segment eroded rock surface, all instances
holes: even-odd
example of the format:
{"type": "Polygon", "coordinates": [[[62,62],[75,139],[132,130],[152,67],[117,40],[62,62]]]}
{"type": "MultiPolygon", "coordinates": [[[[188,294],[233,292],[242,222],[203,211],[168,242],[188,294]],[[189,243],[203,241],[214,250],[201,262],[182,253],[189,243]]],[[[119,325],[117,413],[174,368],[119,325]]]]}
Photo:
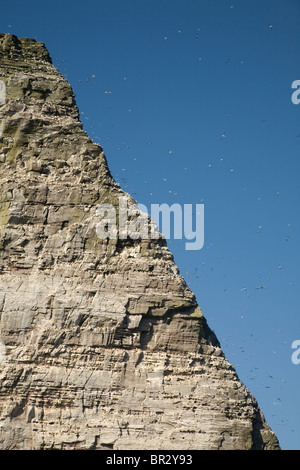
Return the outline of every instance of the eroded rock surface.
{"type": "MultiPolygon", "coordinates": [[[[266,423],[254,397],[239,380],[233,366],[226,359],[214,334],[209,328],[193,294],[180,275],[165,241],[162,236],[155,240],[124,239],[102,240],[96,235],[97,206],[102,203],[118,204],[118,198],[125,195],[111,177],[102,148],[91,140],[83,130],[71,87],[55,68],[44,45],[34,40],[0,34],[0,78],[6,86],[6,101],[0,107],[0,182],[0,340],[6,354],[0,362],[0,449],[279,449],[277,438],[266,423]]],[[[128,204],[135,203],[127,194],[128,204]]]]}

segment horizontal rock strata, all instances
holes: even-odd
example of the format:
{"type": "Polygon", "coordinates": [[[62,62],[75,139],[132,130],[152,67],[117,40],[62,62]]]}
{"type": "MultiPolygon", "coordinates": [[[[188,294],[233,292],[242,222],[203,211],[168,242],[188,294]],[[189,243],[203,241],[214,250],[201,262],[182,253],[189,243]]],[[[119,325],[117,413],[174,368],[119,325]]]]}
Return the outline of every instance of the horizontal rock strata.
{"type": "Polygon", "coordinates": [[[72,89],[53,65],[44,43],[0,33],[0,79],[7,93],[0,106],[0,255],[0,341],[5,351],[0,362],[0,449],[168,449],[278,449],[278,441],[266,422],[255,399],[239,379],[233,367],[227,360],[214,333],[210,330],[193,294],[181,276],[164,239],[160,234],[157,240],[101,239],[97,236],[97,207],[104,202],[117,206],[119,196],[126,196],[129,206],[135,203],[111,177],[102,148],[91,140],[83,130],[72,89]]]}

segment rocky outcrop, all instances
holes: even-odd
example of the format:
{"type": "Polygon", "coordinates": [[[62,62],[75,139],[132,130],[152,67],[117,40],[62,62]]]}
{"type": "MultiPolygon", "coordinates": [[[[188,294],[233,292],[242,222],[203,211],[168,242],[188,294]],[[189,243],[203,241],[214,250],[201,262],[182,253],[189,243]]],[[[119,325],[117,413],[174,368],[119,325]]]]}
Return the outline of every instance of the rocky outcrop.
{"type": "Polygon", "coordinates": [[[0,363],[0,449],[279,449],[277,438],[267,425],[255,399],[239,379],[232,365],[228,363],[213,332],[209,328],[194,296],[179,273],[165,240],[160,234],[155,241],[117,237],[103,240],[97,236],[97,207],[104,202],[117,206],[119,196],[126,196],[129,206],[135,203],[111,177],[103,150],[88,137],[82,127],[71,87],[55,68],[44,45],[33,40],[0,34],[0,78],[6,87],[6,98],[0,107],[0,180],[0,340],[5,352],[0,363]]]}

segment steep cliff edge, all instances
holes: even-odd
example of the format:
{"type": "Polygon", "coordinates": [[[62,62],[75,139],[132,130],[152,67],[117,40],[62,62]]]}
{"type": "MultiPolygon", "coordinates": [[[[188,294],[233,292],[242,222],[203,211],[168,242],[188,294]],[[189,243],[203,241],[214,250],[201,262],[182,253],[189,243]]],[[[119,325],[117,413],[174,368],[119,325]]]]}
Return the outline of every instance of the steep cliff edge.
{"type": "Polygon", "coordinates": [[[239,380],[233,366],[226,359],[214,334],[209,328],[193,294],[180,275],[163,237],[153,240],[129,239],[101,240],[97,235],[97,207],[104,202],[118,206],[119,196],[126,196],[129,205],[135,201],[124,193],[111,177],[103,150],[88,137],[83,129],[71,87],[55,68],[43,43],[0,33],[0,79],[7,92],[0,105],[0,338],[6,355],[0,362],[0,449],[279,449],[277,438],[266,423],[254,397],[239,380]]]}

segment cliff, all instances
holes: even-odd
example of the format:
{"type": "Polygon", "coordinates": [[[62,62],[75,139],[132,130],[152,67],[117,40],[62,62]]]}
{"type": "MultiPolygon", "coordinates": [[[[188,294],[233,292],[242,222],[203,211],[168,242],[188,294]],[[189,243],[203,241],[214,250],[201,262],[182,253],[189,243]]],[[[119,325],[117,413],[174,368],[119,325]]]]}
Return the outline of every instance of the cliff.
{"type": "Polygon", "coordinates": [[[0,449],[246,449],[279,449],[278,440],[266,422],[254,397],[240,381],[233,366],[228,362],[215,335],[210,329],[192,293],[181,276],[163,236],[153,240],[122,238],[119,231],[115,239],[101,239],[97,234],[97,206],[108,203],[117,208],[120,196],[125,196],[129,206],[135,202],[112,178],[102,148],[91,140],[83,130],[72,89],[53,65],[45,45],[34,40],[0,33],[0,79],[4,90],[0,107],[0,339],[5,352],[0,363],[0,449]]]}

